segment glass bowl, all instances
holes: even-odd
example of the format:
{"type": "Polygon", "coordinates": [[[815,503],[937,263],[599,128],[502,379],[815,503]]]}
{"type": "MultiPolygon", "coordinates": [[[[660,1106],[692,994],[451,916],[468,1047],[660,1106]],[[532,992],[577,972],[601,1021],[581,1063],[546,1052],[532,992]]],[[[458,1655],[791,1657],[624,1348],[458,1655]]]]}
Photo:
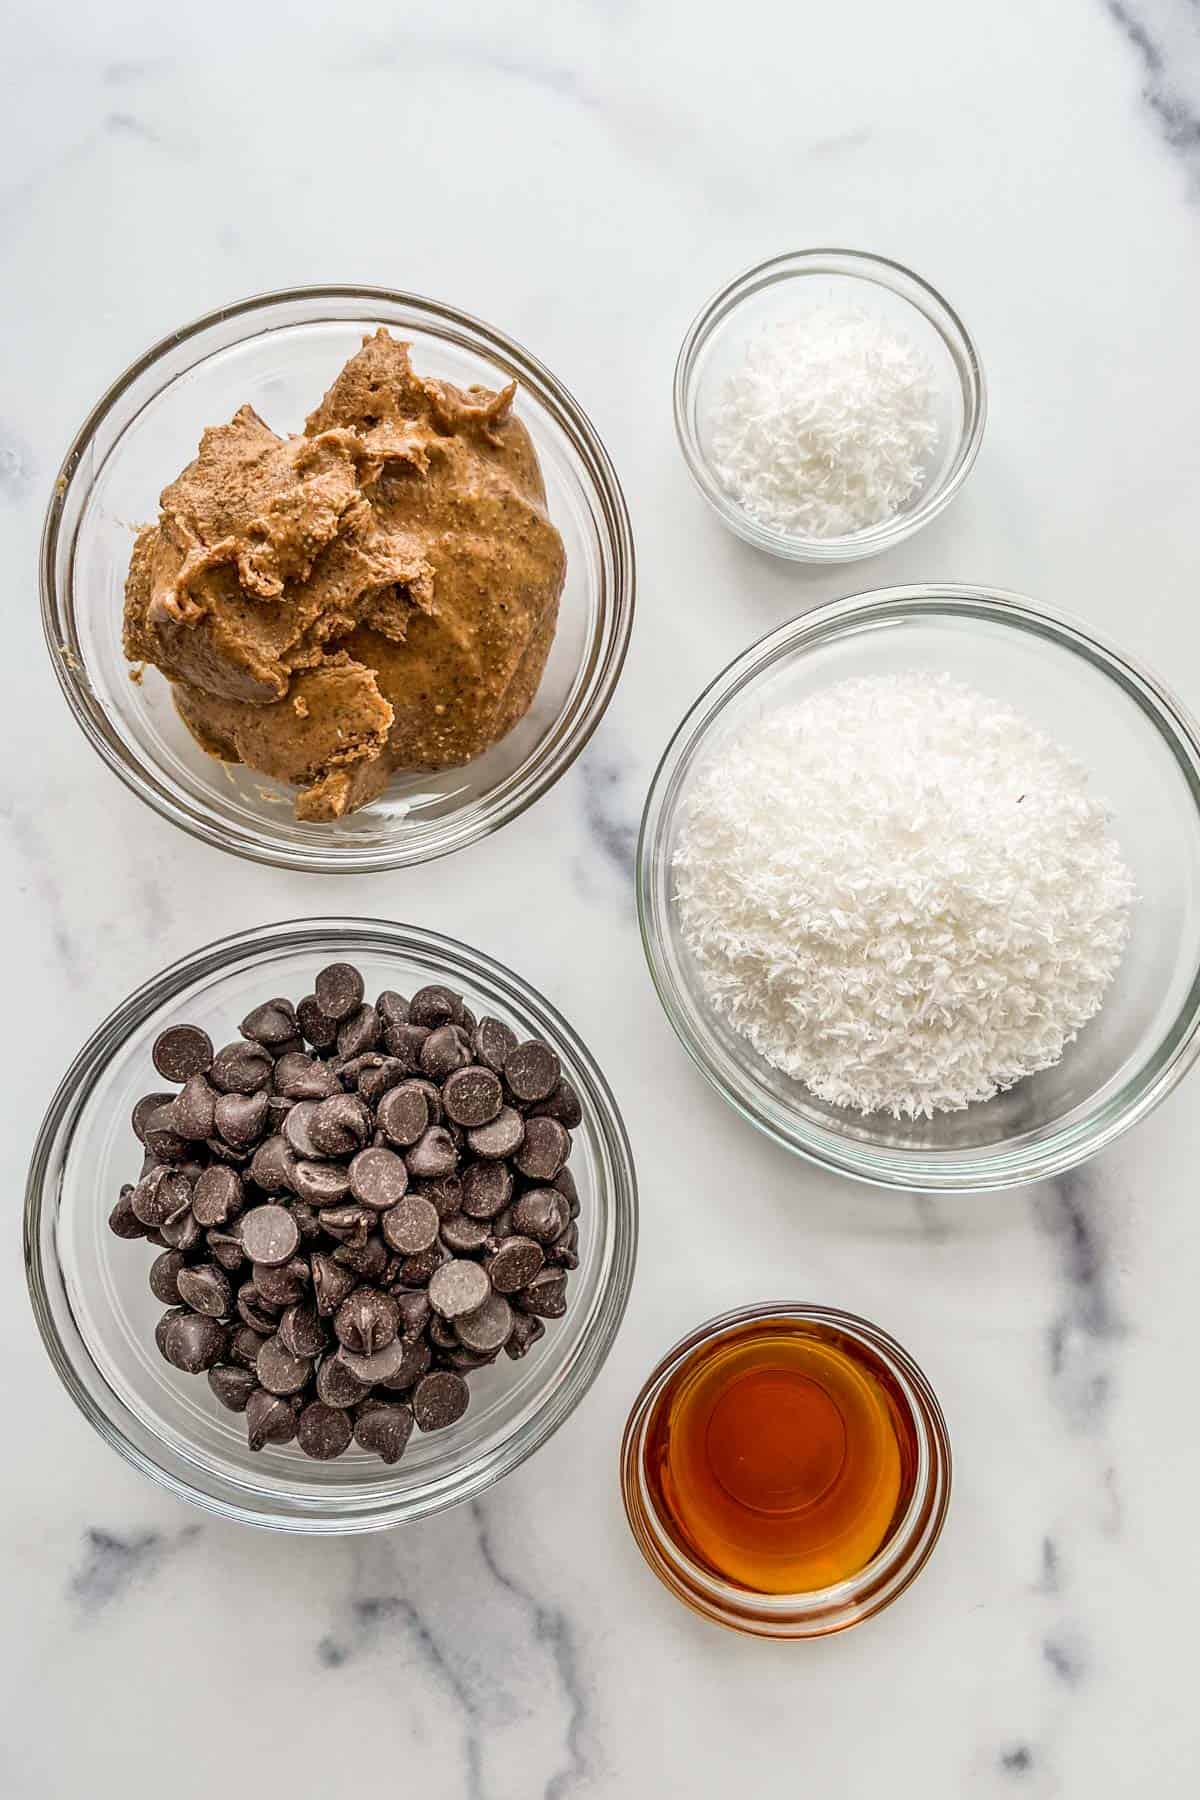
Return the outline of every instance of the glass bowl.
{"type": "Polygon", "coordinates": [[[48,1109],[34,1151],[26,1197],[25,1252],[32,1303],[48,1351],[68,1391],[100,1434],[131,1463],[183,1498],[226,1517],[295,1533],[356,1533],[414,1519],[476,1496],[544,1444],[584,1396],[607,1356],[623,1315],[633,1271],[637,1230],[636,1180],[627,1138],[611,1092],[582,1042],[547,1001],[486,955],[429,931],[372,920],[315,918],[238,934],[186,956],[135,992],[95,1031],[71,1065],[48,1109]],[[277,991],[300,997],[321,965],[349,959],[362,968],[369,991],[444,982],[462,991],[474,1010],[501,1017],[523,1036],[539,1035],[554,1045],[584,1104],[571,1162],[580,1197],[580,1265],[569,1280],[567,1313],[520,1362],[504,1359],[473,1377],[471,1407],[455,1426],[427,1435],[414,1433],[402,1462],[391,1468],[355,1449],[332,1463],[311,1462],[294,1445],[249,1451],[243,1419],[221,1409],[203,1378],[181,1374],[160,1358],[153,1339],[160,1307],[147,1289],[148,1247],[115,1238],[106,1221],[121,1185],[141,1166],[128,1115],[139,1094],[160,1086],[149,1057],[154,1038],[171,1022],[195,1021],[226,1042],[250,1006],[277,991]]]}
{"type": "Polygon", "coordinates": [[[1192,1065],[1200,1045],[1200,739],[1195,721],[1157,680],[1082,625],[1015,595],[955,585],[884,589],[827,605],[774,631],[733,662],[700,697],[677,731],[656,773],[646,804],[639,845],[638,896],[643,937],[652,977],[672,1025],[699,1068],[731,1105],[778,1142],[830,1169],[884,1186],[931,1191],[996,1189],[1059,1174],[1100,1150],[1150,1111],[1192,1065]],[[1112,809],[1115,833],[1138,886],[1131,938],[1103,1006],[1058,1063],[983,1104],[913,1122],[834,1109],[761,1059],[709,1006],[679,932],[670,874],[684,802],[696,768],[761,712],[851,677],[887,674],[914,668],[947,673],[1027,714],[1089,769],[1092,791],[1112,809]]]}
{"type": "Polygon", "coordinates": [[[717,293],[696,317],[681,346],[674,377],[674,414],[679,442],[693,480],[725,524],[744,540],[772,554],[800,562],[837,563],[874,556],[911,536],[947,506],[969,474],[981,444],[987,410],[985,380],[978,352],[963,322],[939,293],[912,271],[888,259],[849,250],[815,249],[782,255],[751,268],[717,293]],[[939,442],[920,491],[892,517],[855,533],[823,538],[782,531],[755,520],[721,484],[712,462],[709,418],[716,393],[742,360],[747,342],[764,326],[798,317],[811,308],[832,304],[868,311],[905,333],[933,369],[939,442]]]}
{"type": "Polygon", "coordinates": [[[893,1602],[921,1573],[938,1540],[948,1508],[953,1473],[949,1434],[938,1400],[925,1375],[905,1350],[881,1328],[854,1315],[818,1306],[781,1304],[751,1306],[710,1319],[674,1346],[654,1369],[636,1400],[625,1429],[621,1453],[621,1486],[628,1522],[647,1564],[674,1595],[700,1614],[732,1629],[763,1637],[808,1638],[829,1635],[862,1622],[893,1602]],[[909,1502],[873,1558],[857,1573],[823,1589],[787,1594],[758,1593],[726,1581],[692,1555],[660,1513],[654,1487],[646,1475],[647,1445],[655,1425],[657,1408],[696,1359],[709,1353],[720,1340],[732,1338],[766,1322],[778,1322],[802,1332],[811,1325],[836,1333],[852,1352],[871,1364],[893,1407],[907,1423],[914,1448],[909,1502]]]}
{"type": "Polygon", "coordinates": [[[41,555],[42,610],[47,644],[62,689],[89,742],[130,788],[165,817],[211,844],[277,867],[348,873],[414,864],[459,849],[517,816],[561,777],[601,719],[622,669],[634,607],[634,552],[624,498],[608,456],[582,409],[551,373],[501,333],[447,305],[378,288],[299,288],[255,297],[205,316],[154,346],[108,390],[85,422],[65,458],[46,516],[41,555]],[[519,382],[515,410],[528,429],[542,464],[549,512],[566,546],[567,572],[554,644],[533,706],[511,734],[467,766],[432,774],[399,775],[378,800],[336,823],[302,823],[293,818],[294,791],[242,766],[224,764],[200,749],[176,713],[167,680],[152,668],[135,684],[120,645],[124,586],[136,527],[157,517],[159,492],[195,455],[202,430],[249,402],[277,431],[296,431],[365,335],[381,324],[412,343],[416,369],[462,385],[519,382]]]}

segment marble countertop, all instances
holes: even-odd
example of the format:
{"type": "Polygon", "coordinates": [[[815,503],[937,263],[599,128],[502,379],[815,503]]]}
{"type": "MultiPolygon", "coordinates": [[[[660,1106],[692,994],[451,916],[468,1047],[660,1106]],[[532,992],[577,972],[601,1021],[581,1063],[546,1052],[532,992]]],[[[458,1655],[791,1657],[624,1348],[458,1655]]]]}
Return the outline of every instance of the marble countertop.
{"type": "Polygon", "coordinates": [[[10,353],[0,405],[0,530],[10,635],[3,666],[6,1061],[2,1169],[13,1215],[0,1268],[4,1468],[0,1513],[0,1792],[9,1800],[253,1791],[340,1795],[400,1783],[426,1800],[729,1795],[751,1781],[849,1800],[885,1790],[936,1799],[1194,1794],[1199,1746],[1191,1624],[1200,1582],[1193,1530],[1200,1465],[1190,1341],[1199,1271],[1196,1086],[1186,1085],[1137,1132],[1071,1179],[982,1201],[891,1197],[825,1177],[766,1143],[713,1099],[673,1039],[648,983],[634,919],[630,867],[641,798],[667,736],[699,688],[750,639],[812,604],[859,589],[934,576],[1011,587],[1084,614],[1200,703],[1196,583],[1196,324],[1200,274],[1200,17],[1195,0],[1026,0],[985,8],[944,0],[811,7],[673,0],[251,7],[16,3],[9,17],[0,201],[10,353]],[[376,913],[446,929],[518,968],[580,1026],[617,1089],[640,1166],[642,1257],[625,1326],[593,1392],[548,1447],[477,1505],[367,1541],[295,1541],[218,1523],[169,1498],[116,1459],[78,1415],[49,1369],[25,1301],[17,1212],[32,1135],[53,1085],[83,1037],[145,975],[214,935],[322,910],[376,913]],[[597,739],[555,791],[493,839],[432,867],[371,878],[291,877],[218,856],[149,813],[110,776],[69,722],[45,659],[36,609],[35,551],[41,515],[64,445],[100,389],[153,339],[219,302],[276,285],[352,279],[444,296],[496,322],[547,361],[591,412],[624,480],[639,545],[640,609],[628,669],[597,739]],[[956,1489],[942,1544],[921,1581],[888,1614],[836,1640],[792,1647],[739,1639],[689,1616],[649,1576],[626,1532],[614,1477],[618,1435],[633,1392],[667,1343],[709,1313],[781,1292],[866,1312],[909,1346],[940,1391],[956,1443],[956,1489]],[[949,295],[979,337],[992,409],[978,468],[953,508],[913,542],[869,565],[813,574],[764,560],[724,532],[692,489],[672,437],[669,381],[678,340],[700,301],[739,268],[782,249],[829,242],[869,247],[912,264],[949,295]],[[550,910],[527,902],[534,872],[550,910]]]}

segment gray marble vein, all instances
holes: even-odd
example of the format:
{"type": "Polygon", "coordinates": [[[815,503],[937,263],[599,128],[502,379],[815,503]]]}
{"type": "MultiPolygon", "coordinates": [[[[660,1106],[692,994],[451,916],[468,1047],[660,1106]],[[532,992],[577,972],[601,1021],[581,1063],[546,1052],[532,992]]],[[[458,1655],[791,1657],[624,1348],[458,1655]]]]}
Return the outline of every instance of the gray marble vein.
{"type": "Polygon", "coordinates": [[[1200,177],[1200,11],[1195,0],[1104,0],[1105,7],[1138,57],[1143,71],[1143,95],[1167,143],[1187,159],[1194,172],[1200,177]]]}
{"type": "Polygon", "coordinates": [[[68,1595],[77,1612],[88,1620],[95,1620],[108,1609],[158,1577],[171,1557],[195,1539],[201,1527],[191,1523],[172,1535],[152,1529],[120,1534],[105,1528],[89,1527],[85,1533],[82,1559],[68,1579],[68,1595]]]}

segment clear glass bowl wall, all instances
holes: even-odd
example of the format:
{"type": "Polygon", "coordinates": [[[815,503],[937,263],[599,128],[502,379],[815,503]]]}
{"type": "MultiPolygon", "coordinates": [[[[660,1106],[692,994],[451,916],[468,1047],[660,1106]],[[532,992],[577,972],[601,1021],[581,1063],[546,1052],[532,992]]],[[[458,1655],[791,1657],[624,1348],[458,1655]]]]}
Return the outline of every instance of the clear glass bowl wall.
{"type": "Polygon", "coordinates": [[[586,1392],[609,1351],[628,1297],[636,1246],[636,1183],[628,1144],[613,1096],[583,1043],[550,1005],[509,971],[472,949],[420,929],[361,920],[312,920],[249,932],[199,951],[146,984],[99,1028],[68,1071],[43,1124],[30,1173],[26,1209],[26,1259],[35,1314],[58,1373],[90,1421],[127,1459],[180,1495],[220,1514],[291,1531],[334,1533],[369,1530],[431,1513],[479,1494],[546,1441],[586,1392]],[[155,1036],[169,1024],[188,1020],[206,1028],[216,1044],[229,1041],[249,1007],[277,992],[297,999],[310,990],[315,971],[332,960],[351,960],[363,970],[369,992],[390,988],[407,993],[433,980],[457,987],[476,1013],[500,1016],[524,1037],[539,1035],[554,1045],[584,1104],[570,1165],[580,1193],[580,1267],[569,1277],[567,1313],[521,1361],[501,1360],[472,1378],[470,1409],[453,1428],[412,1438],[402,1463],[390,1468],[356,1449],[330,1464],[309,1461],[294,1445],[249,1452],[243,1418],[220,1408],[203,1377],[185,1376],[161,1360],[152,1335],[162,1308],[148,1290],[149,1246],[117,1240],[106,1220],[123,1182],[136,1178],[142,1155],[128,1122],[135,1099],[162,1086],[149,1057],[155,1036]]]}
{"type": "Polygon", "coordinates": [[[42,549],[42,605],[47,642],[59,682],[85,734],[110,767],[155,810],[210,843],[274,865],[348,873],[416,863],[456,849],[499,827],[534,801],[568,768],[601,717],[620,674],[632,622],[634,579],[632,536],[620,486],[605,451],[584,412],[550,372],[499,332],[445,305],[381,289],[297,289],[251,299],[198,320],[150,350],[100,401],[68,452],[47,516],[42,549]],[[176,714],[167,682],[152,668],[135,684],[120,647],[124,588],[136,526],[156,518],[160,491],[195,455],[202,431],[248,403],[279,433],[296,432],[341,368],[380,324],[411,343],[416,371],[467,386],[519,382],[516,411],[530,432],[544,473],[549,514],[565,540],[567,573],[556,637],[532,710],[503,741],[464,768],[396,778],[379,800],[333,825],[296,822],[293,791],[246,768],[220,763],[199,748],[176,714]]]}
{"type": "Polygon", "coordinates": [[[672,1024],[697,1065],[731,1104],[778,1141],[832,1169],[886,1186],[969,1191],[1003,1187],[1056,1174],[1084,1160],[1146,1114],[1190,1067],[1200,1045],[1200,739],[1189,715],[1156,679],[1081,625],[1021,598],[971,587],[883,590],[826,606],[778,630],[737,658],[697,701],[666,752],[648,796],[639,851],[639,904],[650,971],[672,1024]],[[693,772],[755,718],[845,678],[916,669],[943,671],[1023,712],[1080,759],[1114,816],[1114,830],[1139,887],[1130,942],[1105,1004],[1056,1065],[984,1104],[911,1122],[832,1108],[764,1062],[710,1007],[681,934],[671,870],[693,772]]]}

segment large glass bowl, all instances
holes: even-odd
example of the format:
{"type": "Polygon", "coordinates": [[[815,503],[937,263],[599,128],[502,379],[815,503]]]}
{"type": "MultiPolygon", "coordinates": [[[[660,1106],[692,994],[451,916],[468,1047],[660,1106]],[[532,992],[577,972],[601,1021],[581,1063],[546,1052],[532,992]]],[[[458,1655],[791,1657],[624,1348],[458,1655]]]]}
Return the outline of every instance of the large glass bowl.
{"type": "Polygon", "coordinates": [[[429,1514],[478,1495],[545,1443],[583,1397],[607,1356],[624,1312],[634,1266],[637,1226],[635,1173],[625,1132],[610,1090],[581,1040],[545,999],[480,952],[427,931],[372,920],[314,919],[246,932],[201,949],[165,970],[128,998],[93,1034],[68,1070],[43,1122],[32,1161],[26,1197],[25,1248],[31,1298],[44,1341],[64,1384],[93,1426],[130,1462],[180,1496],[223,1516],[289,1531],[332,1534],[368,1531],[429,1514]],[[429,1435],[414,1433],[402,1462],[390,1468],[356,1449],[332,1463],[310,1461],[293,1445],[250,1452],[243,1419],[221,1409],[202,1377],[182,1375],[158,1356],[153,1329],[162,1309],[146,1286],[151,1254],[144,1243],[119,1241],[106,1222],[122,1183],[135,1177],[142,1158],[128,1121],[136,1098],[161,1086],[150,1061],[151,1044],[166,1025],[187,1020],[207,1028],[217,1044],[236,1035],[237,1021],[264,996],[310,992],[314,973],[331,960],[350,960],[363,970],[369,992],[443,982],[461,991],[474,1011],[502,1017],[522,1036],[538,1035],[553,1044],[584,1105],[570,1164],[580,1194],[580,1264],[569,1280],[567,1313],[520,1362],[504,1359],[472,1377],[470,1408],[455,1426],[429,1435]]]}
{"type": "Polygon", "coordinates": [[[561,776],[599,723],[619,677],[632,625],[635,559],[626,505],[608,455],[580,406],[549,371],[500,332],[447,305],[375,288],[329,287],[287,290],[246,300],[199,319],[150,349],[99,401],[67,453],[47,512],[41,558],[42,609],[48,648],[63,692],[90,743],[131,789],[163,815],[208,843],[278,867],[349,873],[414,864],[462,847],[519,815],[561,776]],[[378,800],[336,823],[301,823],[293,817],[294,791],[245,767],[223,764],[199,748],[177,715],[167,681],[152,668],[135,684],[121,648],[123,593],[136,528],[157,516],[159,491],[194,457],[204,427],[227,420],[246,401],[278,432],[298,431],[342,366],[380,324],[411,343],[415,369],[462,385],[519,383],[515,410],[530,432],[544,472],[549,514],[564,539],[568,567],[557,633],[536,698],[526,717],[499,744],[462,769],[397,777],[378,800]]]}
{"type": "Polygon", "coordinates": [[[922,1190],[987,1190],[1053,1176],[1093,1155],[1148,1113],[1187,1071],[1200,1047],[1200,742],[1196,723],[1162,684],[1081,624],[1017,596],[973,587],[949,585],[880,590],[822,607],[770,634],[732,663],[700,697],[672,739],[648,795],[639,846],[638,897],[644,942],[651,972],[669,1019],[699,1069],[733,1106],[777,1141],[826,1167],[883,1186],[922,1190]],[[841,680],[915,669],[944,672],[1017,708],[1078,757],[1090,772],[1092,790],[1112,809],[1115,833],[1138,886],[1131,939],[1102,1009],[1054,1066],[981,1105],[912,1122],[835,1109],[768,1064],[709,1005],[679,931],[671,873],[683,808],[695,771],[756,716],[841,680]]]}

